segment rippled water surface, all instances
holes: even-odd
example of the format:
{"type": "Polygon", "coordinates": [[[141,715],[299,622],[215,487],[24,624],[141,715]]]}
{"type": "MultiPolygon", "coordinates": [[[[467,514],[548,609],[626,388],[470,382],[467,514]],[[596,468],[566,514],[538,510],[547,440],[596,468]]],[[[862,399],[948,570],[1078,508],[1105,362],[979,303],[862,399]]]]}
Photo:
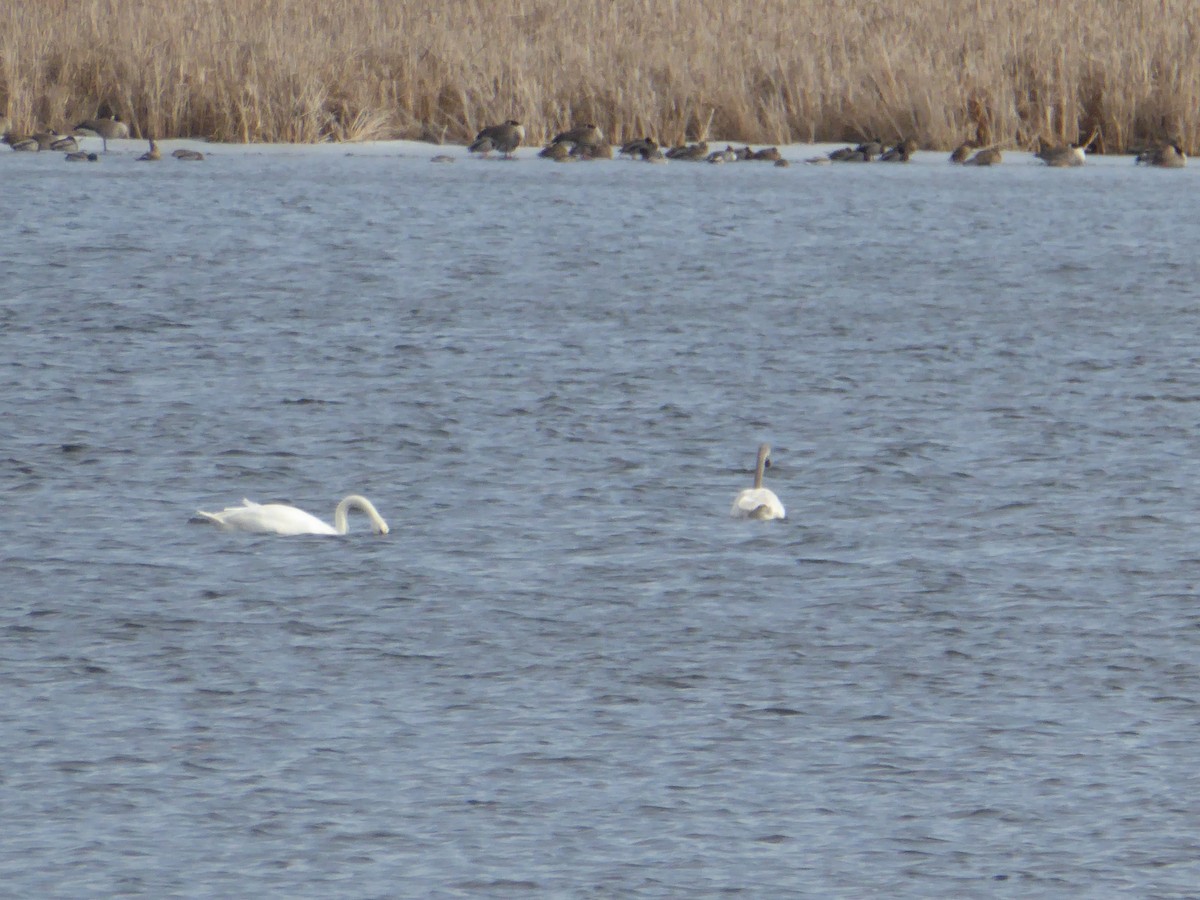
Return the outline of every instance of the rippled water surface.
{"type": "Polygon", "coordinates": [[[1200,298],[1193,201],[1200,170],[1139,171],[1127,158],[1050,171],[1015,153],[997,170],[957,170],[931,154],[904,166],[790,167],[459,161],[431,166],[431,149],[402,144],[337,150],[215,148],[203,164],[137,164],[131,143],[96,165],[65,166],[55,154],[0,154],[7,222],[0,246],[0,464],[4,598],[0,614],[0,879],[12,896],[463,896],[1193,896],[1200,879],[1199,369],[1200,298]],[[231,535],[192,517],[249,498],[290,502],[326,518],[349,492],[370,496],[392,527],[377,537],[356,517],[346,538],[231,535]],[[789,509],[784,523],[736,522],[726,514],[764,439],[775,448],[767,479],[789,509]]]}

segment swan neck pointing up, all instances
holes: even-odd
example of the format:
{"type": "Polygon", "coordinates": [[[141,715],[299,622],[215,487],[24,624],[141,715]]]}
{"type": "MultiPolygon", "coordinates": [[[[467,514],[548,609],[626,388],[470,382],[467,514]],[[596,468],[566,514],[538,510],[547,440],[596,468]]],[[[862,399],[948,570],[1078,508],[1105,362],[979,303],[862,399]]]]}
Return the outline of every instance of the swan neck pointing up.
{"type": "Polygon", "coordinates": [[[385,534],[389,531],[388,526],[371,502],[366,498],[360,495],[348,495],[338,503],[334,516],[334,528],[338,535],[344,535],[348,533],[348,511],[352,508],[360,509],[370,518],[374,532],[385,534]]]}
{"type": "Polygon", "coordinates": [[[763,485],[764,472],[770,453],[770,447],[767,443],[759,446],[754,483],[754,489],[761,489],[763,485]]]}

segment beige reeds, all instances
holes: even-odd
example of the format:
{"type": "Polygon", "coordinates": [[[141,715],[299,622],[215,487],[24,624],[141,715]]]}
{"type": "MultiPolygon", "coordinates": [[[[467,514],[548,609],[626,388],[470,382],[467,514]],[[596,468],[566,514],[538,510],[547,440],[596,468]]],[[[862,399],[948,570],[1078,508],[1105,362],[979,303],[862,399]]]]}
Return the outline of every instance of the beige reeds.
{"type": "Polygon", "coordinates": [[[1200,144],[1200,60],[1191,26],[1198,18],[1193,0],[956,0],[888,0],[833,4],[823,0],[635,0],[564,5],[555,0],[256,0],[13,0],[0,6],[0,115],[9,114],[14,131],[66,126],[83,118],[116,113],[139,136],[208,136],[219,140],[304,142],[395,137],[466,143],[482,126],[512,118],[525,124],[530,145],[580,122],[594,122],[617,143],[649,133],[666,145],[701,139],[766,143],[913,139],[922,147],[948,149],[965,140],[1032,148],[1039,139],[1066,144],[1100,128],[1098,147],[1110,151],[1173,137],[1190,150],[1200,144]]]}

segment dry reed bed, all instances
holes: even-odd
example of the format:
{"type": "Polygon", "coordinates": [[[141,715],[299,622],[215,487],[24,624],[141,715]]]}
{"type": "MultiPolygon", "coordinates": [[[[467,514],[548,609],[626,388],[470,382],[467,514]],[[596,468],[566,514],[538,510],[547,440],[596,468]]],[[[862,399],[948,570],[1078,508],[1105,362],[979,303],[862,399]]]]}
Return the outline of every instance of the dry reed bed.
{"type": "Polygon", "coordinates": [[[10,0],[0,11],[0,113],[6,107],[16,130],[63,126],[110,108],[142,135],[211,137],[216,140],[305,142],[393,137],[465,142],[484,124],[514,116],[525,123],[532,143],[575,121],[595,121],[614,141],[647,133],[667,143],[692,138],[771,143],[911,137],[927,148],[946,148],[967,137],[1028,148],[1038,137],[1071,141],[1099,126],[1104,150],[1120,151],[1157,138],[1178,137],[1190,151],[1200,137],[1200,11],[1193,0],[881,0],[855,3],[818,0],[621,0],[564,5],[555,0],[143,0],[10,0]]]}

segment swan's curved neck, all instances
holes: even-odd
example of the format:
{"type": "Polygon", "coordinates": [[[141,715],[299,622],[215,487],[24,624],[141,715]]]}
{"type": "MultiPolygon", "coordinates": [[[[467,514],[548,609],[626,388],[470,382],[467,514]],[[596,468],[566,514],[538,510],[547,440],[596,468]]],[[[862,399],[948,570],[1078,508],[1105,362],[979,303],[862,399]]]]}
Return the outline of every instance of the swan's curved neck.
{"type": "Polygon", "coordinates": [[[768,444],[764,444],[759,447],[756,469],[754,484],[754,489],[761,489],[763,485],[764,472],[770,452],[770,448],[768,444]]]}
{"type": "Polygon", "coordinates": [[[340,535],[348,534],[348,511],[352,508],[361,509],[370,519],[375,533],[387,533],[388,527],[372,503],[366,498],[360,495],[349,495],[339,502],[334,515],[334,529],[340,535]]]}

